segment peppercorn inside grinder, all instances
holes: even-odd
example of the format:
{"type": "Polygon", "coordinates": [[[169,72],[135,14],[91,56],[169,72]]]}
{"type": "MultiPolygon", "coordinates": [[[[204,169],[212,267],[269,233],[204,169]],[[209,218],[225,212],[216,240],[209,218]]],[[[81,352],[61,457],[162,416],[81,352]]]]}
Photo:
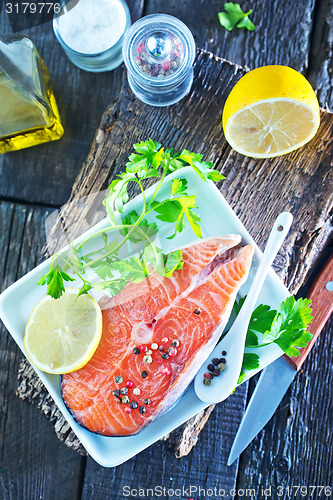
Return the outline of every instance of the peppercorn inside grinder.
{"type": "Polygon", "coordinates": [[[129,86],[136,97],[145,103],[154,106],[164,106],[171,105],[181,100],[190,90],[193,80],[193,63],[195,55],[195,44],[194,39],[190,31],[184,23],[172,16],[164,14],[154,14],[142,18],[131,26],[125,37],[123,45],[123,56],[126,67],[129,86]]]}

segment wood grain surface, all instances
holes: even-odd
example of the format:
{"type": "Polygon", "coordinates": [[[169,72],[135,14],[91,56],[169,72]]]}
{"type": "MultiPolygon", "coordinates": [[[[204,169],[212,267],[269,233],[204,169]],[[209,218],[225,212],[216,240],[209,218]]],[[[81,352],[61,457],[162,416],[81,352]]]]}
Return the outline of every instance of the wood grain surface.
{"type": "MultiPolygon", "coordinates": [[[[268,498],[260,493],[262,487],[272,487],[272,497],[276,498],[277,485],[285,488],[279,498],[290,499],[285,487],[293,485],[332,485],[332,386],[331,382],[332,352],[330,341],[333,326],[332,321],[323,331],[274,417],[232,468],[225,467],[228,450],[241,418],[247,397],[248,384],[240,386],[235,403],[229,398],[230,406],[217,405],[201,434],[195,449],[186,457],[176,460],[163,442],[158,443],[125,464],[112,470],[103,469],[89,458],[83,457],[57,440],[52,426],[38,410],[15,397],[16,379],[21,353],[2,326],[0,342],[0,374],[2,385],[0,396],[0,497],[6,499],[107,499],[122,498],[122,485],[150,487],[160,484],[180,488],[192,481],[197,487],[254,488],[258,499],[268,498]]],[[[122,69],[98,75],[83,72],[71,65],[54,37],[49,23],[24,33],[33,39],[49,67],[62,119],[66,130],[63,140],[0,156],[0,200],[5,200],[0,205],[1,290],[36,265],[45,236],[43,226],[51,207],[59,207],[68,200],[73,184],[90,149],[102,112],[117,99],[122,83],[122,69]]],[[[290,65],[307,76],[317,92],[321,106],[333,109],[332,57],[333,0],[302,1],[295,4],[286,0],[244,1],[241,7],[253,9],[252,19],[258,27],[251,33],[241,30],[227,32],[219,26],[216,15],[223,5],[216,0],[171,1],[166,3],[159,0],[130,0],[132,19],[154,12],[166,12],[181,18],[193,32],[198,46],[249,68],[274,63],[290,65]]],[[[297,200],[305,218],[300,238],[295,243],[298,253],[282,256],[276,264],[281,269],[285,260],[289,265],[287,276],[280,270],[282,277],[296,289],[303,281],[297,277],[299,256],[304,260],[309,252],[312,263],[300,272],[313,278],[318,271],[321,251],[328,236],[331,212],[327,209],[323,218],[318,215],[324,207],[319,184],[315,182],[314,199],[306,214],[306,202],[312,195],[311,183],[303,197],[298,194],[297,185],[293,184],[292,201],[297,200]],[[312,211],[318,223],[312,223],[312,211]]],[[[243,189],[239,183],[231,154],[224,188],[232,195],[235,208],[239,204],[244,223],[248,223],[245,200],[251,187],[243,189]]],[[[268,187],[265,170],[248,161],[244,167],[255,172],[262,192],[268,187]]],[[[10,33],[10,27],[2,8],[0,27],[2,33],[10,33]]],[[[326,169],[319,164],[316,169],[312,165],[312,181],[326,169]]],[[[177,140],[180,125],[178,120],[173,134],[166,128],[171,141],[177,140]]],[[[262,247],[267,234],[255,234],[262,247]]],[[[256,381],[251,379],[249,387],[251,393],[256,381]]],[[[251,498],[240,493],[233,498],[251,498]]],[[[287,181],[293,177],[290,170],[287,181]]],[[[217,157],[213,150],[211,158],[217,157]]]]}
{"type": "MultiPolygon", "coordinates": [[[[49,244],[48,254],[62,247],[105,216],[102,204],[96,206],[96,193],[105,188],[124,167],[133,143],[150,137],[176,149],[186,148],[209,155],[207,159],[214,162],[227,178],[220,186],[224,195],[254,237],[262,244],[268,236],[269,228],[278,214],[284,210],[290,210],[294,216],[294,223],[275,267],[285,282],[295,293],[305,279],[313,260],[317,257],[331,233],[328,212],[332,211],[333,199],[332,192],[333,178],[330,160],[333,150],[331,136],[333,116],[323,111],[319,135],[305,147],[289,155],[269,160],[258,160],[246,158],[236,153],[228,146],[221,131],[221,112],[226,96],[235,83],[244,73],[243,69],[204,51],[198,50],[195,66],[195,82],[189,95],[172,109],[166,108],[155,109],[142,103],[133,97],[125,78],[118,101],[104,113],[89,156],[73,187],[69,202],[62,210],[49,244]],[[311,198],[302,210],[300,201],[305,199],[311,187],[311,198]],[[291,264],[297,255],[297,268],[291,264]],[[279,186],[279,196],[275,186],[279,186]],[[316,253],[311,252],[312,247],[316,253]]],[[[190,422],[170,441],[177,441],[175,447],[176,453],[187,454],[194,445],[197,429],[194,422],[190,422]]],[[[199,422],[201,428],[207,416],[203,415],[199,422]]],[[[27,397],[21,390],[21,397],[27,397]]],[[[132,191],[133,196],[139,192],[132,191]]]]}
{"type": "MultiPolygon", "coordinates": [[[[50,433],[50,425],[43,415],[34,407],[20,400],[15,394],[17,382],[15,372],[17,372],[22,355],[14,341],[1,323],[0,330],[0,374],[1,378],[0,405],[0,487],[1,499],[55,498],[55,492],[59,490],[59,484],[62,484],[62,498],[72,498],[80,488],[80,456],[60,443],[54,432],[50,433]]],[[[5,288],[36,265],[40,255],[42,242],[45,238],[43,221],[50,211],[40,208],[28,207],[0,201],[0,247],[4,255],[0,261],[1,289],[5,288]]]]}
{"type": "Polygon", "coordinates": [[[300,369],[309,353],[313,347],[318,337],[326,323],[329,319],[333,311],[333,254],[321,271],[310,291],[308,297],[311,301],[311,306],[315,314],[311,326],[311,332],[313,336],[307,347],[300,349],[300,355],[297,357],[292,357],[290,361],[296,366],[297,370],[300,369]],[[326,286],[331,282],[332,289],[330,289],[326,286]]]}

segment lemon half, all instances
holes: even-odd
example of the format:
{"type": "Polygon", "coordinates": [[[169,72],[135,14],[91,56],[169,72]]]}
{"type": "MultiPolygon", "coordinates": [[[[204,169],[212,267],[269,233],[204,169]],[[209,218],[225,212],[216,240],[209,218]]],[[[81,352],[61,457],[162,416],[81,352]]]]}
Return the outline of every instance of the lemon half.
{"type": "Polygon", "coordinates": [[[91,296],[83,295],[76,299],[79,289],[67,288],[64,294],[58,299],[47,296],[37,303],[27,323],[23,341],[27,356],[33,365],[43,371],[54,374],[68,373],[82,368],[92,357],[100,341],[102,333],[102,314],[99,305],[91,296]]]}
{"type": "Polygon", "coordinates": [[[225,137],[228,142],[237,152],[250,157],[267,158],[288,153],[302,146],[312,139],[317,132],[320,122],[320,110],[317,98],[310,84],[305,77],[290,67],[275,65],[261,67],[251,71],[241,78],[232,90],[227,99],[224,107],[222,120],[225,137]]]}

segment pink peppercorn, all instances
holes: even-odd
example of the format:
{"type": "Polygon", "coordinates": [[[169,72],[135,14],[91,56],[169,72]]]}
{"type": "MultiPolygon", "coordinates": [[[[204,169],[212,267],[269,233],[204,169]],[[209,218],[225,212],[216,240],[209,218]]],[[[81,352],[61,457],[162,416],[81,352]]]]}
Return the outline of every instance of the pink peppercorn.
{"type": "Polygon", "coordinates": [[[140,347],[140,351],[144,353],[146,352],[148,348],[147,347],[146,345],[141,345],[140,347]]]}
{"type": "Polygon", "coordinates": [[[166,62],[161,63],[161,68],[166,71],[168,71],[170,69],[171,65],[169,61],[164,61],[166,62]]]}
{"type": "Polygon", "coordinates": [[[163,374],[168,375],[172,372],[171,371],[168,367],[166,367],[162,369],[160,373],[163,374]]]}
{"type": "Polygon", "coordinates": [[[134,384],[131,380],[128,380],[125,385],[126,385],[127,388],[132,388],[134,384]]]}
{"type": "Polygon", "coordinates": [[[177,352],[177,349],[173,347],[169,348],[168,351],[169,357],[173,357],[176,356],[177,352]]]}
{"type": "Polygon", "coordinates": [[[163,337],[161,341],[162,343],[166,343],[170,340],[169,339],[165,337],[164,338],[163,337]]]}
{"type": "Polygon", "coordinates": [[[125,410],[126,413],[129,414],[130,414],[132,410],[130,409],[132,408],[126,407],[125,410]]]}
{"type": "Polygon", "coordinates": [[[142,41],[142,43],[138,44],[137,48],[137,52],[141,53],[144,52],[145,52],[146,48],[145,49],[145,45],[142,41]]]}

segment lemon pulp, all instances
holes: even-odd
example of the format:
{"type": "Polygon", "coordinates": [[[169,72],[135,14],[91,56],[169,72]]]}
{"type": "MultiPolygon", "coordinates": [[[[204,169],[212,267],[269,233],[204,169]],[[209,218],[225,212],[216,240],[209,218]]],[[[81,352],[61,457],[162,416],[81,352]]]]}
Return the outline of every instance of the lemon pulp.
{"type": "Polygon", "coordinates": [[[288,153],[307,143],[315,134],[320,124],[320,114],[318,101],[310,84],[301,74],[291,68],[277,65],[261,67],[246,74],[234,87],[228,97],[223,112],[223,126],[226,139],[235,150],[247,156],[260,157],[266,158],[288,153]]]}
{"type": "Polygon", "coordinates": [[[28,358],[34,366],[45,372],[56,374],[68,373],[77,370],[85,365],[92,357],[99,343],[102,332],[102,314],[99,306],[93,298],[87,295],[77,296],[79,289],[66,289],[65,293],[57,300],[49,296],[44,297],[35,307],[27,323],[23,342],[28,358]]]}

